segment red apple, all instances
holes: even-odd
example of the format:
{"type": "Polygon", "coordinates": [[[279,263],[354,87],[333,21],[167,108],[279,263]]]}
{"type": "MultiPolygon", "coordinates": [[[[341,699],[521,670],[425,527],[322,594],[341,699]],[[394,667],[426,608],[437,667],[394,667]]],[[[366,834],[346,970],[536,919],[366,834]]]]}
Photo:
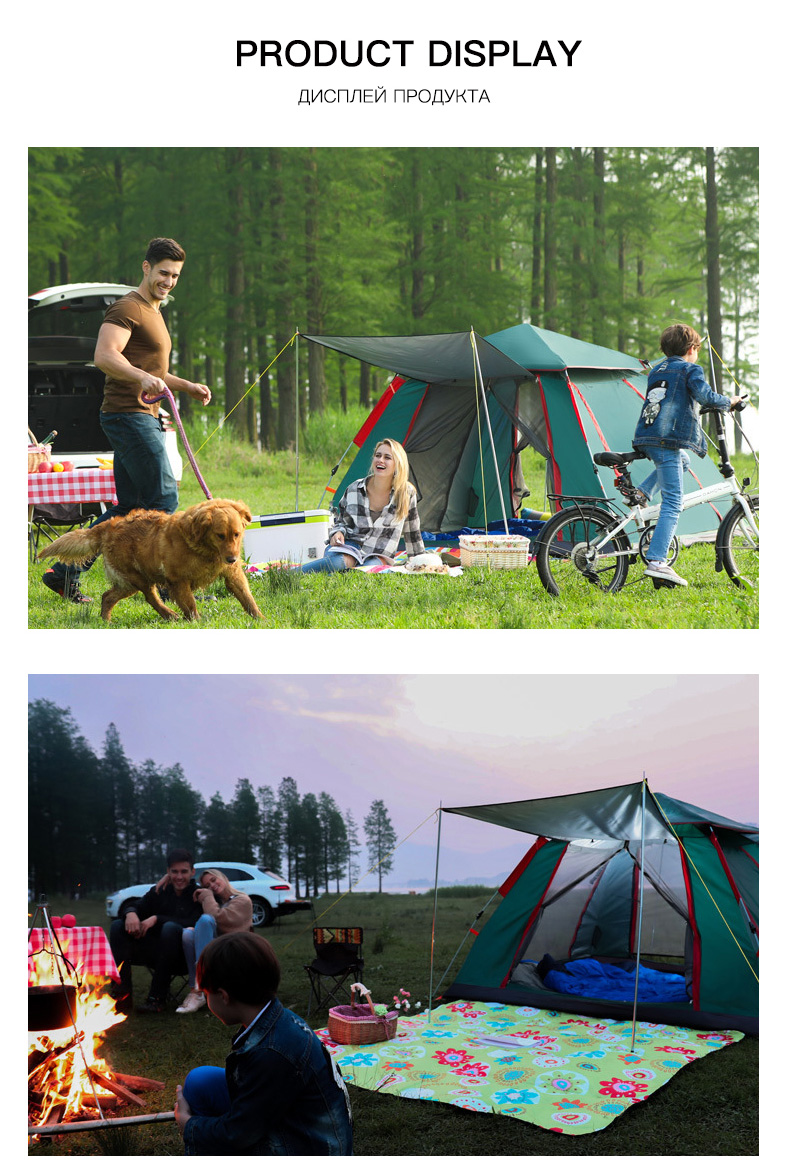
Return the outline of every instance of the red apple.
{"type": "Polygon", "coordinates": [[[54,929],[60,929],[62,926],[62,921],[61,917],[52,915],[54,916],[50,916],[50,923],[54,929]]]}
{"type": "Polygon", "coordinates": [[[66,460],[61,463],[64,471],[74,471],[74,462],[66,460]]]}
{"type": "Polygon", "coordinates": [[[40,463],[38,467],[37,472],[52,472],[52,465],[49,461],[45,461],[40,463]]]}
{"type": "Polygon", "coordinates": [[[73,928],[76,924],[76,920],[73,914],[65,914],[62,918],[62,923],[63,927],[68,928],[73,928]]]}

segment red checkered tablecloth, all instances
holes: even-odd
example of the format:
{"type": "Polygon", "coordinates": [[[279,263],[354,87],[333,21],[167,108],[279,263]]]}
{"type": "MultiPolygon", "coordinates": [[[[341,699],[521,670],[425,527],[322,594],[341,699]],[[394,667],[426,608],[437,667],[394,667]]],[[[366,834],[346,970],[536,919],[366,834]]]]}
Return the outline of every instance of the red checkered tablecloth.
{"type": "Polygon", "coordinates": [[[91,502],[117,503],[115,491],[113,470],[87,468],[71,471],[28,474],[28,505],[62,503],[91,502]]]}
{"type": "MultiPolygon", "coordinates": [[[[106,976],[118,981],[120,977],[105,932],[98,926],[56,929],[56,935],[65,956],[76,968],[80,975],[106,976]]],[[[49,934],[42,929],[35,928],[30,935],[30,942],[34,954],[43,947],[46,951],[52,950],[49,934]]]]}

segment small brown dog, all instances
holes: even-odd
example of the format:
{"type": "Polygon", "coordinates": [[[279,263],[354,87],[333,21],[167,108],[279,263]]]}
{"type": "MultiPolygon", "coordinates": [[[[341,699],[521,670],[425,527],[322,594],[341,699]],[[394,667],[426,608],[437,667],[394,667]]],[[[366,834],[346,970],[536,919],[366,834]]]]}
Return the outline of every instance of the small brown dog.
{"type": "Polygon", "coordinates": [[[112,587],[102,595],[101,617],[109,622],[116,602],[139,591],[164,620],[176,620],[179,614],[163,603],[157,589],[159,585],[166,585],[170,595],[188,620],[199,619],[193,589],[207,586],[221,575],[229,592],[235,596],[248,614],[257,619],[262,617],[251,593],[241,560],[242,533],[253,515],[243,502],[216,499],[207,501],[172,515],[156,511],[136,510],[83,530],[72,531],[58,538],[39,554],[38,558],[57,558],[66,563],[81,564],[99,555],[104,555],[105,572],[112,587]]]}

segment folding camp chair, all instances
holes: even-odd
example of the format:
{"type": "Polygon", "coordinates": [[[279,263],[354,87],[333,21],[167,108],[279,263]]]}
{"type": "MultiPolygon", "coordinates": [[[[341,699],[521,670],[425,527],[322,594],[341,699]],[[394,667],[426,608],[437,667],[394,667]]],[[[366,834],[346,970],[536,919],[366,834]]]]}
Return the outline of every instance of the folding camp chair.
{"type": "MultiPolygon", "coordinates": [[[[166,999],[167,1003],[179,1003],[189,983],[189,975],[185,963],[180,966],[172,973],[169,984],[166,999]]],[[[154,970],[153,966],[146,964],[145,967],[153,979],[154,970]]]]}
{"type": "Polygon", "coordinates": [[[307,1011],[308,1018],[314,1003],[318,1008],[348,1002],[339,998],[339,992],[347,980],[361,977],[364,961],[362,957],[363,928],[336,928],[318,927],[313,929],[313,940],[316,956],[312,963],[304,966],[310,980],[311,988],[307,1011]]]}
{"type": "Polygon", "coordinates": [[[95,503],[66,503],[37,504],[29,509],[29,547],[31,560],[35,560],[42,542],[51,542],[62,534],[79,527],[95,518],[101,511],[100,505],[95,503]]]}

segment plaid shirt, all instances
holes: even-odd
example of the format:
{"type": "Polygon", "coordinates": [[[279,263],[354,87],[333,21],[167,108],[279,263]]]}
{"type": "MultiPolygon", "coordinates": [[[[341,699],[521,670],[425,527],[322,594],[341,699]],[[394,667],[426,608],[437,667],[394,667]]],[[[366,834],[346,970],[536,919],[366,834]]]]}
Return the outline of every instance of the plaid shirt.
{"type": "Polygon", "coordinates": [[[406,516],[401,519],[396,519],[394,499],[392,493],[388,503],[375,520],[371,518],[365,478],[351,482],[340,501],[336,517],[330,531],[330,536],[341,530],[345,538],[359,544],[364,554],[374,554],[390,558],[396,553],[402,536],[407,552],[412,556],[424,553],[424,546],[421,536],[415,489],[410,487],[410,504],[406,516]]]}

